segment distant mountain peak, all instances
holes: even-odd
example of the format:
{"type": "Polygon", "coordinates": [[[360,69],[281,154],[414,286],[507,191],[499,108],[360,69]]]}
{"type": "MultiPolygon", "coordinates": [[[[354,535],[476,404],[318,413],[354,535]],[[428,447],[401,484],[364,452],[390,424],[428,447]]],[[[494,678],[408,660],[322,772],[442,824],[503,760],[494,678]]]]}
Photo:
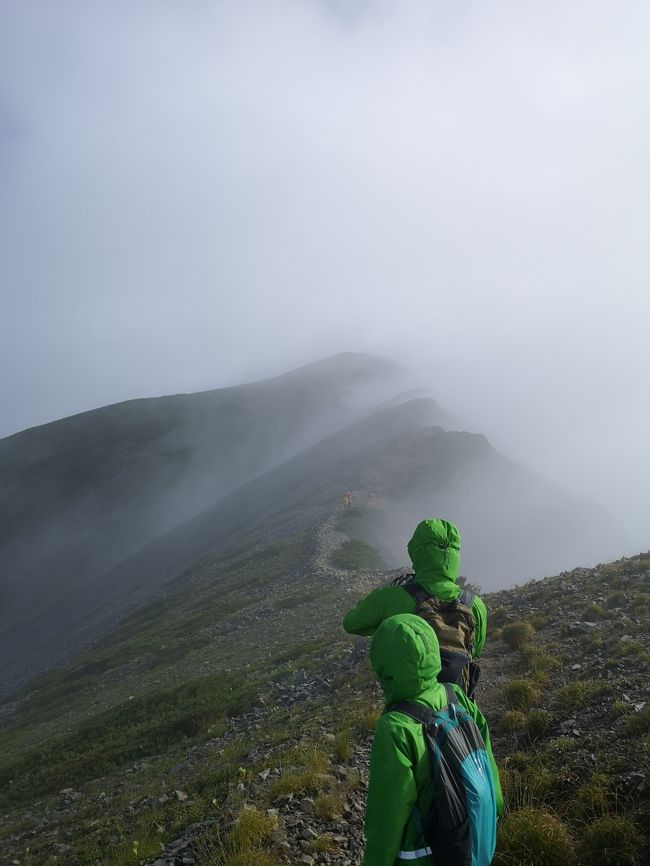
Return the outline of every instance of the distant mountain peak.
{"type": "Polygon", "coordinates": [[[317,381],[330,379],[340,385],[349,385],[367,383],[404,374],[406,369],[399,363],[393,360],[366,353],[344,352],[314,361],[291,370],[265,381],[287,381],[291,379],[310,379],[317,381]]]}

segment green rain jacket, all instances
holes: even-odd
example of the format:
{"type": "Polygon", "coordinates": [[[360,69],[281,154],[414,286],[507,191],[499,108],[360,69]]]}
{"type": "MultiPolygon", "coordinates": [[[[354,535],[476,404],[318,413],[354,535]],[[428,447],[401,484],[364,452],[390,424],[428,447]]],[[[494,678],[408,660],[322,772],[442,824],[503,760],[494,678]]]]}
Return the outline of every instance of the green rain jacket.
{"type": "MultiPolygon", "coordinates": [[[[400,712],[390,712],[381,716],[376,725],[371,756],[365,827],[367,842],[362,866],[397,866],[408,863],[414,866],[435,866],[435,857],[426,853],[426,844],[411,813],[416,803],[420,814],[426,814],[431,802],[432,792],[431,764],[420,723],[400,712]]],[[[372,665],[383,688],[386,707],[403,700],[413,701],[435,710],[447,704],[445,688],[436,679],[440,669],[440,657],[437,637],[429,624],[417,615],[403,614],[387,618],[377,630],[371,643],[370,656],[372,665]]],[[[497,814],[501,813],[503,806],[498,770],[492,753],[487,723],[475,703],[465,696],[461,688],[453,685],[459,702],[473,717],[483,737],[493,774],[497,799],[497,814]]]]}
{"type": "MultiPolygon", "coordinates": [[[[417,583],[431,594],[444,601],[453,601],[462,591],[457,584],[460,556],[460,537],[457,529],[453,524],[441,519],[423,520],[419,523],[407,547],[414,569],[417,583]]],[[[418,605],[411,595],[400,586],[389,586],[373,590],[347,613],[343,621],[343,628],[350,633],[368,636],[373,634],[384,619],[400,613],[415,613],[418,605]]],[[[471,606],[476,627],[472,654],[474,658],[480,657],[485,642],[487,622],[487,612],[484,602],[476,595],[471,606]]]]}

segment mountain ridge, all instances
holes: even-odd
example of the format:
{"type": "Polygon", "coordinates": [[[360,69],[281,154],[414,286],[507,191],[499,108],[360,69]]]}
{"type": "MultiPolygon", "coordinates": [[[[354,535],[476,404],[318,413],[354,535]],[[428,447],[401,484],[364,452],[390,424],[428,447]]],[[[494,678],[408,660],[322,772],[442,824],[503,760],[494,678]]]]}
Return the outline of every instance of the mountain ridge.
{"type": "Polygon", "coordinates": [[[96,575],[165,531],[183,522],[218,498],[278,463],[291,452],[305,447],[313,437],[357,418],[358,410],[345,407],[347,387],[354,382],[376,379],[387,362],[367,356],[336,357],[264,382],[179,397],[152,398],[122,403],[74,416],[0,440],[0,507],[4,517],[0,531],[0,554],[3,564],[1,628],[55,590],[96,575]],[[328,380],[327,372],[333,361],[339,377],[328,380]],[[32,585],[35,591],[24,598],[25,587],[32,585]]]}
{"type": "MultiPolygon", "coordinates": [[[[83,497],[71,500],[80,526],[66,525],[66,497],[54,485],[49,500],[37,503],[53,535],[59,522],[65,537],[56,541],[60,548],[39,554],[39,517],[34,532],[11,533],[11,519],[4,524],[5,539],[26,558],[13,564],[4,547],[4,598],[21,591],[21,605],[17,611],[6,604],[0,625],[0,653],[5,691],[32,676],[73,657],[75,645],[86,649],[130,612],[164,594],[166,586],[200,558],[238,543],[246,531],[263,532],[263,524],[286,521],[314,533],[346,489],[353,489],[355,502],[380,501],[382,533],[366,526],[367,541],[378,548],[386,561],[394,561],[404,537],[423,514],[440,513],[461,524],[466,539],[465,560],[471,577],[480,581],[511,580],[521,573],[535,574],[534,561],[577,562],[601,549],[592,529],[599,521],[597,514],[573,503],[494,450],[483,434],[444,429],[450,418],[432,398],[406,393],[407,401],[383,400],[378,409],[366,403],[350,408],[348,385],[377,377],[381,388],[384,366],[372,358],[339,356],[243,389],[264,392],[261,401],[217,421],[228,432],[229,450],[219,456],[223,467],[234,453],[242,466],[260,436],[265,442],[265,454],[250,462],[234,488],[225,487],[204,500],[202,508],[183,511],[183,488],[171,485],[179,500],[175,518],[134,543],[143,521],[148,519],[146,501],[180,472],[157,446],[148,469],[155,483],[142,493],[138,473],[122,469],[117,477],[129,479],[125,494],[120,493],[110,467],[119,464],[119,452],[111,453],[108,464],[82,469],[96,457],[100,464],[113,439],[98,409],[99,439],[90,439],[72,482],[74,491],[91,487],[104,503],[92,511],[83,497]],[[250,413],[268,412],[273,419],[289,405],[304,415],[305,407],[318,404],[329,420],[312,442],[296,429],[287,455],[286,437],[273,435],[268,426],[249,425],[250,413]],[[500,562],[505,541],[515,532],[520,533],[519,560],[512,551],[504,565],[500,562]],[[333,371],[342,378],[327,381],[332,400],[324,400],[321,384],[333,371]],[[243,441],[238,432],[251,426],[253,441],[243,441]],[[110,478],[109,487],[96,487],[103,474],[110,478]],[[95,527],[99,527],[101,538],[93,547],[95,527]],[[547,538],[554,538],[554,551],[548,549],[547,538]],[[132,535],[122,542],[126,525],[132,535]],[[349,407],[340,415],[340,400],[349,407]],[[102,557],[108,545],[112,556],[102,557]],[[162,476],[156,468],[162,458],[162,476]]],[[[150,417],[132,429],[129,414],[118,422],[132,438],[135,460],[147,455],[151,436],[150,417]]],[[[22,506],[28,518],[40,486],[52,481],[47,473],[26,484],[22,506]]],[[[291,412],[277,421],[277,430],[291,428],[299,417],[291,412]]],[[[76,454],[77,444],[63,437],[64,447],[76,454]]],[[[151,404],[157,413],[168,398],[158,398],[151,404]]],[[[51,469],[65,478],[67,463],[51,469]]],[[[209,476],[213,464],[207,459],[202,473],[209,476]]],[[[181,471],[187,485],[197,476],[181,471]]],[[[212,428],[201,428],[197,438],[206,437],[212,428]]],[[[162,439],[169,444],[169,430],[165,426],[162,439]]]]}

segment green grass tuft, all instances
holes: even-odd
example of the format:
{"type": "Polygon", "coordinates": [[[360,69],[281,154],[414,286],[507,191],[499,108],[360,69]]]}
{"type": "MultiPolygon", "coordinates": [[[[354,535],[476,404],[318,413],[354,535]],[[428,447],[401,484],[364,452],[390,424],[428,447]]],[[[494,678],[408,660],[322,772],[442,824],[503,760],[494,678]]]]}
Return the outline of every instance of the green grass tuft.
{"type": "Polygon", "coordinates": [[[526,730],[531,740],[534,741],[544,738],[548,735],[552,727],[552,719],[551,714],[543,710],[535,709],[529,713],[526,722],[526,730]]]}
{"type": "Polygon", "coordinates": [[[348,571],[373,571],[380,570],[386,566],[378,550],[370,545],[360,541],[354,540],[350,540],[343,543],[334,553],[331,558],[333,565],[341,569],[348,571]]]}
{"type": "Polygon", "coordinates": [[[526,717],[525,713],[519,710],[509,710],[501,718],[498,725],[498,729],[500,733],[508,734],[512,734],[520,732],[524,730],[526,726],[526,717]]]}
{"type": "Polygon", "coordinates": [[[510,623],[502,628],[501,639],[512,649],[520,649],[531,641],[535,633],[533,626],[529,622],[522,621],[510,623]]]}
{"type": "Polygon", "coordinates": [[[568,712],[582,707],[588,704],[601,690],[602,686],[595,682],[581,680],[577,680],[560,688],[557,693],[557,699],[562,709],[568,712]]]}
{"type": "Polygon", "coordinates": [[[637,866],[640,862],[640,857],[643,847],[643,839],[634,822],[625,816],[615,815],[606,815],[587,824],[584,828],[580,841],[581,855],[580,862],[586,866],[596,863],[600,866],[637,866]]]}
{"type": "Polygon", "coordinates": [[[624,735],[629,736],[641,736],[650,733],[650,706],[648,706],[631,716],[626,721],[623,730],[624,735]]]}
{"type": "Polygon", "coordinates": [[[334,793],[322,793],[317,796],[314,804],[316,815],[324,820],[330,821],[334,821],[340,818],[343,812],[344,800],[340,794],[334,793]]]}
{"type": "Polygon", "coordinates": [[[591,820],[602,817],[609,811],[610,801],[610,779],[605,773],[594,773],[589,780],[582,785],[576,792],[571,804],[571,810],[577,816],[585,820],[591,820]]]}
{"type": "Polygon", "coordinates": [[[507,814],[499,824],[498,833],[497,852],[493,861],[494,866],[571,866],[575,861],[573,841],[570,829],[558,816],[548,811],[526,808],[507,814]]]}
{"type": "Polygon", "coordinates": [[[511,681],[505,685],[504,690],[505,701],[507,706],[513,709],[523,710],[527,709],[538,701],[540,697],[540,692],[538,687],[533,681],[520,679],[511,681]]]}

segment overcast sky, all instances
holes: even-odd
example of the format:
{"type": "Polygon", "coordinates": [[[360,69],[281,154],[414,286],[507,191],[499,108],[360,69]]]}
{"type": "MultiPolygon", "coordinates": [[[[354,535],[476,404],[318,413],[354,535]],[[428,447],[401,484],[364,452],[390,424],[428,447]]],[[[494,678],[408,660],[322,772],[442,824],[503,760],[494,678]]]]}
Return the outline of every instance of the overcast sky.
{"type": "Polygon", "coordinates": [[[498,2],[463,0],[227,0],[2,1],[0,5],[0,337],[1,436],[78,411],[131,397],[197,390],[259,378],[340,350],[372,351],[408,359],[443,404],[489,434],[497,446],[584,495],[625,508],[640,528],[650,526],[646,501],[650,485],[650,337],[650,5],[644,0],[498,2]]]}

